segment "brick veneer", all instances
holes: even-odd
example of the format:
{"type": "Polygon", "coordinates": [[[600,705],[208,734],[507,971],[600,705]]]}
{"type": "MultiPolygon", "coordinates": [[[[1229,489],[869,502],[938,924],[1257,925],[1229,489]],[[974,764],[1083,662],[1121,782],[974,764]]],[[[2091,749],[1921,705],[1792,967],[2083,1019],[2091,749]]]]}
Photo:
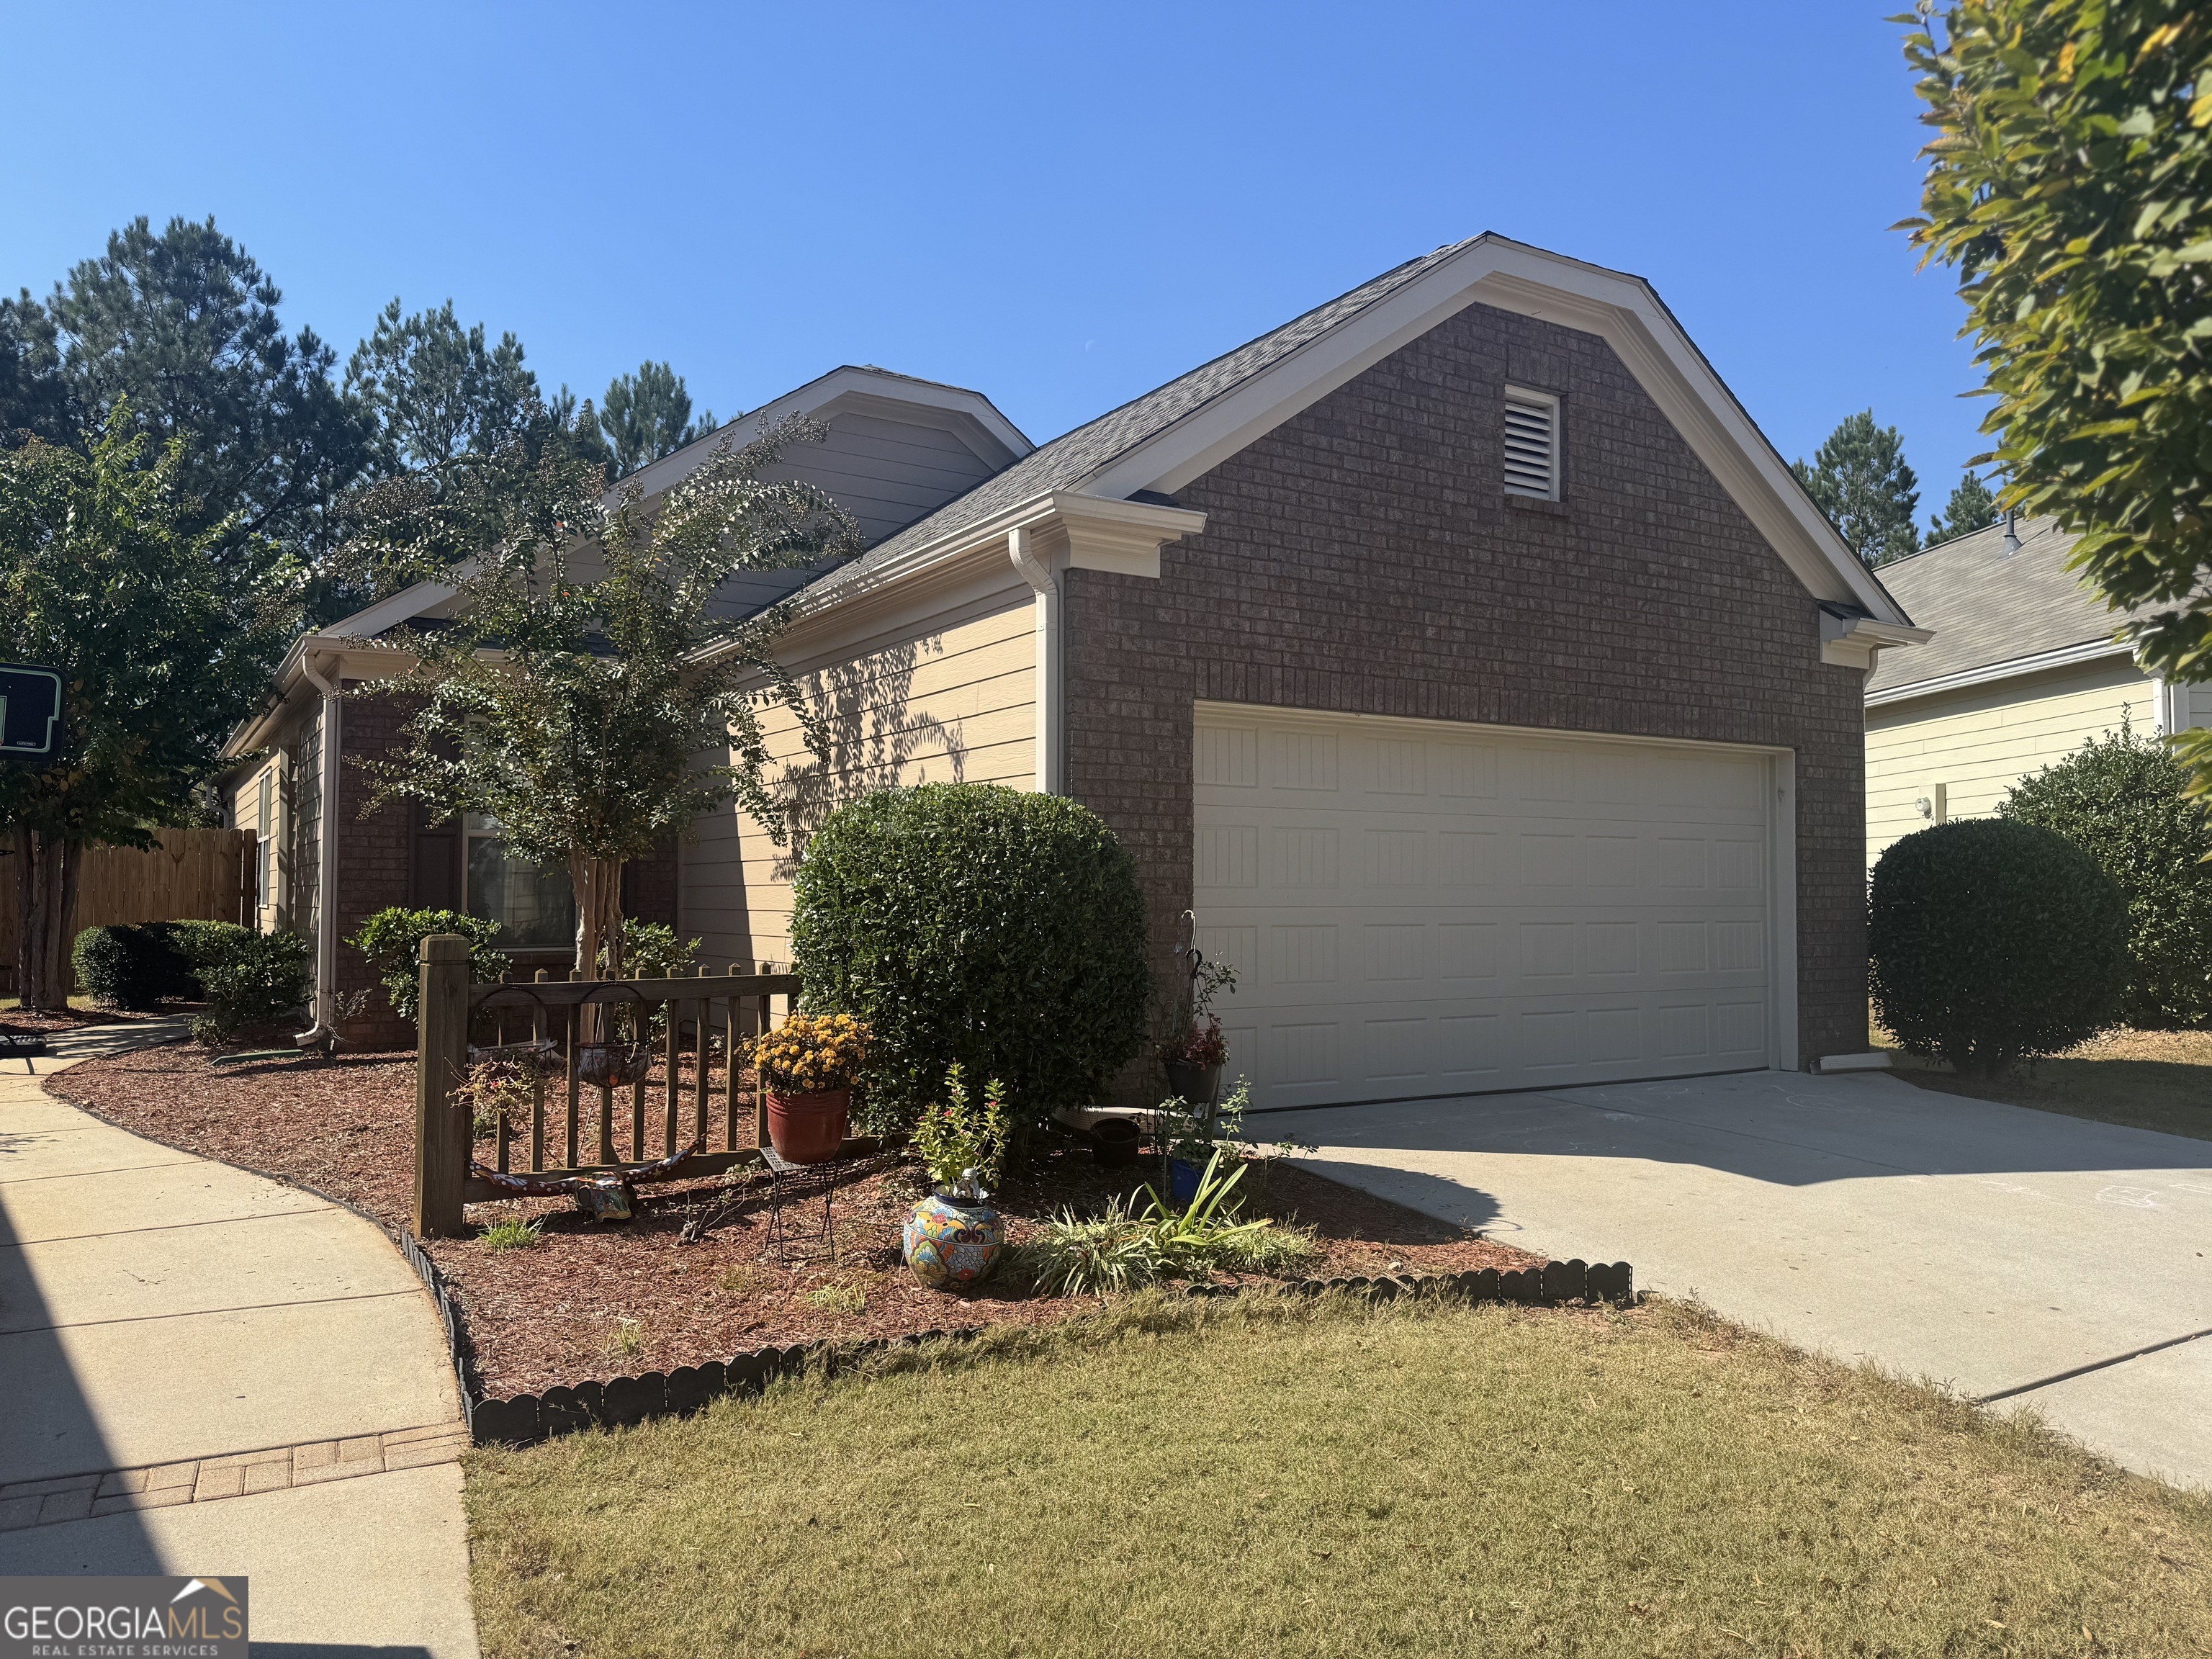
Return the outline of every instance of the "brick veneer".
{"type": "MultiPolygon", "coordinates": [[[[387,697],[348,697],[340,719],[342,762],[338,823],[337,988],[341,995],[378,985],[364,956],[344,941],[377,911],[409,902],[412,818],[406,803],[389,804],[365,817],[362,814],[374,784],[356,760],[387,758],[400,744],[400,729],[410,711],[402,700],[387,697]]],[[[411,1047],[416,1038],[413,1025],[394,1015],[382,990],[374,989],[365,1017],[341,1026],[341,1035],[353,1047],[373,1048],[411,1047]]]]}
{"type": "Polygon", "coordinates": [[[1863,897],[1863,674],[1820,661],[1815,603],[1598,336],[1474,306],[1364,373],[1176,495],[1209,514],[1205,533],[1164,547],[1158,581],[1079,570],[1066,578],[1066,740],[1069,793],[1101,812],[1139,862],[1158,972],[1168,973],[1176,921],[1190,902],[1193,873],[1192,702],[1200,700],[1786,746],[1796,752],[1800,1059],[1867,1047],[1863,897]],[[1565,456],[1562,505],[1516,501],[1502,490],[1502,389],[1509,381],[1561,396],[1565,456]]]}

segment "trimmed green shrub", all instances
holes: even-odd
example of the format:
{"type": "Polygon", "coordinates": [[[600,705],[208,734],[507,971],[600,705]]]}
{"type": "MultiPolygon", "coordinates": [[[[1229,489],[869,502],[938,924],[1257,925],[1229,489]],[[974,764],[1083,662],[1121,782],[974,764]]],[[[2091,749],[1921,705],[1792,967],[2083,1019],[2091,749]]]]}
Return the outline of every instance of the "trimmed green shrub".
{"type": "MultiPolygon", "coordinates": [[[[702,939],[679,940],[672,927],[667,924],[643,922],[635,918],[623,918],[621,926],[621,960],[623,975],[631,978],[660,978],[689,977],[696,974],[702,939]]],[[[610,965],[609,952],[603,945],[599,957],[599,971],[605,975],[610,965]]]]}
{"type": "Polygon", "coordinates": [[[208,1010],[191,1023],[194,1038],[210,1044],[228,1041],[242,1031],[274,1024],[301,1010],[307,995],[309,947],[303,937],[288,932],[258,935],[246,933],[223,960],[200,971],[208,1010]]]}
{"type": "Polygon", "coordinates": [[[2119,890],[2087,854],[2053,831],[2010,818],[1948,822],[1901,838],[1884,853],[1872,874],[1869,935],[1871,992],[1877,1016],[1908,1052],[1942,1058],[1957,1070],[1995,1077],[2016,1061],[2063,1051],[2118,1022],[2128,973],[2127,907],[2119,890]]]}
{"type": "Polygon", "coordinates": [[[165,933],[143,927],[112,925],[88,927],[79,933],[72,945],[72,963],[77,983],[101,1006],[128,1010],[154,1009],[165,999],[189,997],[196,988],[187,963],[165,933]]]}
{"type": "Polygon", "coordinates": [[[422,939],[441,933],[459,933],[471,939],[471,975],[477,983],[495,982],[511,969],[511,959],[491,945],[499,927],[495,921],[448,909],[390,908],[373,915],[345,943],[362,951],[388,996],[394,1012],[404,1019],[414,1020],[419,993],[420,945],[422,939]]]}
{"type": "Polygon", "coordinates": [[[928,784],[876,791],[832,812],[808,841],[796,879],[793,933],[794,961],[809,1011],[854,1014],[872,1033],[858,1109],[872,1131],[906,1127],[936,1097],[948,1069],[957,1063],[969,1077],[1002,1081],[1018,1126],[1042,1123],[1058,1108],[1084,1103],[1141,1048],[1150,994],[1143,905],[1132,860],[1096,814],[1067,799],[988,785],[928,784]]]}
{"type": "Polygon", "coordinates": [[[133,1010],[150,1010],[166,1000],[198,1000],[206,994],[204,983],[208,972],[234,958],[257,936],[252,930],[233,923],[189,920],[89,927],[80,932],[72,945],[72,963],[79,986],[105,1006],[133,1010]]]}
{"type": "Polygon", "coordinates": [[[2000,814],[2057,832],[2089,855],[2118,886],[2127,902],[2132,965],[2125,995],[2124,1018],[2137,1028],[2161,1029],[2199,1025],[2212,1018],[2212,814],[2206,800],[2184,795],[2191,775],[2160,738],[2136,736],[2125,725],[2017,785],[1999,809],[2000,814]]]}

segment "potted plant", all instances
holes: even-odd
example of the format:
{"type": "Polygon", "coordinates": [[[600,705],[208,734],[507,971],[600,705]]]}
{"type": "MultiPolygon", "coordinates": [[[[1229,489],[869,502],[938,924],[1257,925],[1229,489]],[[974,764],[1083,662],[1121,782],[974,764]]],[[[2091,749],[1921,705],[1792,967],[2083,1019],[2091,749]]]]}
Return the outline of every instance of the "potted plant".
{"type": "Polygon", "coordinates": [[[988,1206],[989,1183],[996,1182],[1007,1143],[1007,1120],[1001,1085],[994,1079],[987,1085],[980,1108],[972,1101],[961,1066],[956,1064],[946,1073],[945,1103],[925,1108],[913,1131],[912,1144],[932,1178],[933,1193],[916,1205],[903,1228],[903,1256],[918,1281],[930,1289],[961,1289],[986,1279],[1003,1253],[1006,1234],[1002,1218],[988,1206]]]}
{"type": "Polygon", "coordinates": [[[1158,1115],[1161,1141],[1166,1151],[1166,1185],[1172,1201],[1190,1202],[1201,1184],[1201,1173],[1216,1157],[1225,1157],[1230,1168],[1240,1168],[1246,1152],[1242,1139],[1242,1119],[1249,1100],[1249,1081],[1241,1077],[1227,1099],[1216,1109],[1192,1109],[1188,1103],[1172,1098],[1161,1103],[1158,1115]]]}
{"type": "Polygon", "coordinates": [[[1190,1105],[1209,1114],[1218,1099],[1222,1073],[1228,1057],[1226,1040],[1212,1007],[1213,997],[1224,992],[1233,995],[1237,975],[1233,966],[1206,962],[1194,948],[1188,952],[1192,961],[1188,1007],[1174,1036],[1161,1048],[1170,1092],[1190,1105]]]}
{"type": "Polygon", "coordinates": [[[836,1156],[848,1130],[852,1091],[864,1060],[868,1028],[848,1014],[798,1015],[752,1041],[750,1053],[765,1095],[770,1141],[779,1156],[792,1164],[821,1164],[836,1156]]]}

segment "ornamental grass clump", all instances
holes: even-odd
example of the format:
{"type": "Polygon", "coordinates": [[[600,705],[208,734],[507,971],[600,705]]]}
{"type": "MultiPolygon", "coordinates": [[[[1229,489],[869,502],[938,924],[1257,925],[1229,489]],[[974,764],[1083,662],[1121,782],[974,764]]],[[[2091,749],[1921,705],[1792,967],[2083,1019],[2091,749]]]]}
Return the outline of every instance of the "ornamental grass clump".
{"type": "Polygon", "coordinates": [[[866,1056],[870,1028],[848,1013],[819,1015],[799,1014],[752,1041],[749,1052],[764,1085],[773,1092],[789,1095],[830,1092],[853,1088],[861,1074],[866,1056]]]}
{"type": "Polygon", "coordinates": [[[1104,1294],[1136,1289],[1161,1278],[1203,1279],[1218,1269],[1274,1273],[1301,1265],[1320,1252],[1310,1233],[1278,1228],[1270,1218],[1243,1218],[1235,1190],[1244,1173],[1244,1163],[1217,1152],[1210,1158],[1189,1204],[1176,1210],[1148,1185],[1146,1206],[1140,1213],[1117,1196],[1098,1217],[1079,1218],[1065,1209],[1023,1253],[1023,1262],[1038,1290],[1065,1296],[1104,1294]]]}
{"type": "Polygon", "coordinates": [[[1877,1017],[1908,1052],[1942,1059],[1960,1072],[1996,1077],[2017,1062],[2063,1052],[2119,1022],[2129,967],[2127,906],[2118,889],[2087,854],[2053,831],[2012,819],[1962,820],[1926,829],[1893,843],[1877,863],[1871,882],[1869,938],[1871,994],[1877,1017]]]}

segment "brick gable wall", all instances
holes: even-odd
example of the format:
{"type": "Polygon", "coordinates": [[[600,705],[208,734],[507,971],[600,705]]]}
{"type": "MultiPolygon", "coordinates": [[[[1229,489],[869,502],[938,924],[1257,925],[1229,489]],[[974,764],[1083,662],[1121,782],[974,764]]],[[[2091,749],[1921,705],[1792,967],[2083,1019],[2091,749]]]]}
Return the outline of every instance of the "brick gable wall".
{"type": "Polygon", "coordinates": [[[1864,944],[1863,674],[1820,661],[1814,602],[1599,337],[1474,306],[1338,390],[1177,494],[1210,515],[1205,533],[1164,547],[1159,581],[1079,570],[1066,577],[1066,735],[1069,793],[1099,811],[1139,860],[1161,975],[1193,880],[1192,702],[1198,699],[1559,729],[1786,746],[1796,754],[1800,1042],[1802,1058],[1867,1048],[1864,944]],[[1520,502],[1502,492],[1502,390],[1509,381],[1561,396],[1565,442],[1564,503],[1520,502]]]}

